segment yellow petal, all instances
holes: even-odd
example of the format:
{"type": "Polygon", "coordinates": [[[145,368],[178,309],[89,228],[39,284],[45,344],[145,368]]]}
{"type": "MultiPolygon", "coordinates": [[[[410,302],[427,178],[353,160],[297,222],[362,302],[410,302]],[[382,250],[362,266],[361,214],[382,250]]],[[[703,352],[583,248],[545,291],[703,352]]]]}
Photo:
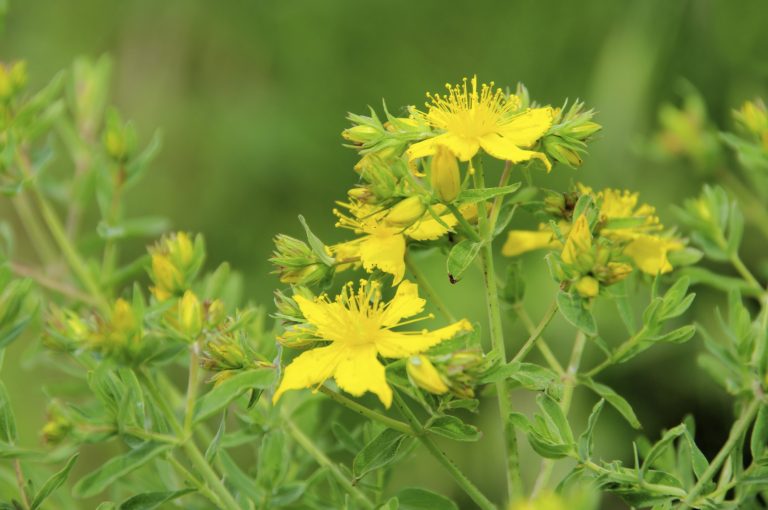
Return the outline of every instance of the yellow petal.
{"type": "Polygon", "coordinates": [[[382,325],[386,327],[394,327],[404,318],[413,316],[423,311],[426,301],[418,296],[418,286],[408,280],[404,280],[398,287],[395,296],[389,303],[381,318],[382,325]]]}
{"type": "Polygon", "coordinates": [[[406,153],[408,156],[409,161],[419,158],[434,155],[441,145],[447,148],[461,161],[469,161],[477,152],[479,148],[478,140],[473,138],[463,138],[450,133],[445,133],[435,137],[416,143],[410,146],[406,153]]]}
{"type": "Polygon", "coordinates": [[[490,155],[498,159],[516,163],[533,159],[538,159],[542,161],[548,172],[551,168],[551,164],[545,154],[539,152],[526,150],[519,148],[515,142],[508,138],[495,133],[491,133],[483,136],[480,140],[481,147],[490,155]]]}
{"type": "Polygon", "coordinates": [[[668,252],[678,250],[683,248],[683,244],[674,239],[663,238],[658,236],[646,235],[640,235],[626,246],[623,253],[631,258],[640,270],[648,274],[653,275],[670,272],[673,268],[667,258],[668,252]]]}
{"type": "Polygon", "coordinates": [[[376,347],[372,344],[366,344],[345,349],[343,355],[336,368],[334,376],[337,385],[346,392],[354,396],[362,396],[365,392],[369,391],[377,395],[385,407],[390,407],[392,399],[392,391],[386,381],[385,367],[378,361],[376,347]]]}
{"type": "Polygon", "coordinates": [[[282,381],[273,397],[275,403],[285,391],[312,387],[321,384],[332,375],[347,349],[339,345],[333,343],[327,346],[313,349],[305,352],[297,357],[286,367],[282,381]]]}
{"type": "Polygon", "coordinates": [[[537,231],[513,230],[508,232],[508,236],[506,241],[502,248],[502,254],[509,257],[516,256],[531,251],[549,247],[558,243],[553,243],[553,235],[551,231],[537,231]]]}
{"type": "Polygon", "coordinates": [[[510,142],[519,147],[528,147],[532,145],[546,133],[552,123],[554,111],[551,107],[529,109],[523,113],[515,116],[499,128],[499,134],[510,142]]]}
{"type": "Polygon", "coordinates": [[[315,327],[314,335],[327,340],[337,340],[340,332],[346,331],[347,324],[345,320],[347,317],[347,312],[343,305],[337,302],[328,302],[322,301],[318,302],[310,300],[300,295],[294,295],[294,299],[298,305],[307,322],[315,327]]]}
{"type": "Polygon", "coordinates": [[[472,330],[472,325],[465,319],[443,328],[431,332],[427,331],[417,334],[409,334],[390,331],[382,331],[375,341],[379,353],[383,356],[389,358],[402,358],[423,352],[433,346],[438,344],[444,340],[451,338],[459,333],[472,330]]]}
{"type": "Polygon", "coordinates": [[[405,264],[404,260],[406,245],[404,235],[397,233],[393,233],[391,228],[383,231],[378,231],[364,238],[360,244],[360,256],[365,270],[370,272],[377,268],[385,272],[393,275],[395,284],[399,283],[403,278],[405,271],[405,264]]]}

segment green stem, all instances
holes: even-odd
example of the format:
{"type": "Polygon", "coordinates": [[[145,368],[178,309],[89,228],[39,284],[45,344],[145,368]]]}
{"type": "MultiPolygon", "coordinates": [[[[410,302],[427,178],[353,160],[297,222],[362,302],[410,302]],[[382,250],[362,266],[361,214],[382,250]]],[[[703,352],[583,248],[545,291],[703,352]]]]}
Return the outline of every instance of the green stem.
{"type": "Polygon", "coordinates": [[[591,378],[620,359],[628,352],[634,348],[639,342],[643,340],[646,330],[644,325],[638,332],[633,335],[616,349],[612,354],[601,363],[586,373],[585,376],[591,378]]]}
{"type": "Polygon", "coordinates": [[[745,215],[746,219],[759,229],[764,236],[768,239],[768,212],[761,200],[755,197],[751,190],[747,187],[728,170],[720,170],[717,175],[725,184],[737,197],[745,209],[745,215]]]}
{"type": "MultiPolygon", "coordinates": [[[[552,352],[543,336],[539,333],[535,344],[547,363],[558,375],[562,376],[565,374],[565,370],[552,352]]],[[[518,317],[521,321],[529,334],[529,335],[533,336],[537,334],[537,329],[527,312],[520,302],[513,306],[513,309],[518,317]]]]}
{"type": "Polygon", "coordinates": [[[26,194],[22,192],[17,195],[12,201],[14,206],[27,234],[39,257],[41,262],[45,265],[52,263],[56,258],[56,251],[46,234],[45,230],[34,213],[33,209],[26,194]]]}
{"type": "Polygon", "coordinates": [[[216,493],[223,503],[222,508],[229,510],[240,510],[240,506],[224,485],[219,477],[203,456],[191,436],[187,436],[174,411],[171,406],[168,398],[161,394],[151,376],[144,370],[139,370],[138,374],[143,381],[148,392],[163,413],[174,432],[179,438],[182,447],[193,466],[203,478],[212,491],[216,493]]]}
{"type": "Polygon", "coordinates": [[[14,262],[9,263],[10,269],[17,275],[35,280],[40,286],[45,287],[62,295],[96,307],[97,303],[93,297],[68,284],[49,277],[39,271],[14,262]]]}
{"type": "Polygon", "coordinates": [[[763,288],[758,281],[746,266],[741,259],[737,252],[730,256],[730,261],[734,267],[746,282],[757,289],[761,292],[763,292],[763,288]]]}
{"type": "Polygon", "coordinates": [[[22,468],[20,459],[14,459],[14,469],[16,477],[17,484],[19,489],[19,495],[21,499],[22,508],[26,509],[30,508],[30,502],[27,494],[26,487],[26,480],[22,468]]]}
{"type": "Polygon", "coordinates": [[[201,494],[212,502],[217,508],[221,508],[222,504],[218,497],[203,483],[200,481],[175,458],[171,455],[169,455],[164,459],[180,474],[192,484],[201,494]]]}
{"type": "Polygon", "coordinates": [[[406,419],[410,422],[411,426],[417,433],[417,437],[438,462],[450,473],[456,482],[475,503],[483,510],[496,510],[495,505],[489,500],[485,496],[446,455],[427,434],[421,423],[413,412],[407,405],[396,390],[394,393],[394,402],[406,419]]]}
{"type": "Polygon", "coordinates": [[[512,358],[512,362],[522,361],[534,346],[539,339],[541,339],[543,332],[557,313],[558,307],[556,301],[553,301],[551,305],[538,325],[531,331],[528,339],[524,344],[516,355],[512,358]]]}
{"type": "Polygon", "coordinates": [[[190,347],[190,366],[188,375],[187,394],[185,415],[184,424],[184,431],[185,437],[189,436],[192,431],[194,420],[194,413],[199,385],[199,375],[200,363],[197,351],[198,347],[197,343],[193,343],[190,347]]]}
{"type": "Polygon", "coordinates": [[[413,436],[417,434],[409,425],[403,422],[386,416],[376,411],[370,409],[324,386],[320,386],[319,391],[326,395],[336,402],[346,407],[354,412],[380,423],[387,427],[407,435],[413,436]]]}
{"type": "Polygon", "coordinates": [[[418,285],[425,293],[428,297],[429,302],[436,306],[445,319],[451,322],[455,322],[457,320],[447,307],[439,294],[435,292],[435,291],[428,279],[424,275],[420,268],[415,264],[410,253],[406,253],[405,259],[407,268],[412,274],[418,285]]]}
{"type": "Polygon", "coordinates": [[[682,509],[686,509],[692,506],[696,503],[696,499],[700,494],[706,484],[710,482],[728,456],[743,438],[749,428],[757,413],[761,404],[761,399],[756,397],[743,410],[737,421],[733,424],[728,438],[723,446],[694,486],[688,493],[681,507],[682,509]]]}
{"type": "MultiPolygon", "coordinates": [[[[493,255],[493,234],[490,227],[487,209],[485,201],[479,201],[478,206],[478,221],[480,233],[483,239],[483,244],[480,250],[480,256],[485,290],[492,350],[492,357],[506,364],[506,355],[500,305],[493,255]]],[[[506,381],[502,380],[495,383],[502,430],[505,440],[506,460],[506,480],[508,501],[512,501],[523,494],[523,487],[519,463],[519,455],[515,428],[509,417],[511,413],[509,390],[506,381]]],[[[482,163],[482,159],[478,158],[474,176],[476,189],[485,189],[484,169],[482,163]]]]}
{"type": "Polygon", "coordinates": [[[30,188],[38,204],[41,214],[53,237],[74,273],[84,286],[100,304],[101,310],[106,313],[110,310],[102,291],[91,274],[89,270],[77,251],[70,242],[53,208],[37,186],[36,181],[32,178],[32,172],[26,156],[17,152],[17,160],[24,175],[30,178],[30,188]]]}
{"type": "Polygon", "coordinates": [[[473,226],[469,223],[456,206],[450,203],[445,204],[448,209],[453,215],[457,220],[459,224],[462,228],[462,232],[469,238],[474,242],[481,242],[482,239],[473,226]]]}
{"type": "MultiPolygon", "coordinates": [[[[663,495],[676,497],[680,498],[685,497],[686,492],[678,487],[669,486],[660,484],[653,484],[642,482],[641,486],[648,491],[663,495]]],[[[579,465],[601,475],[612,475],[613,472],[602,467],[590,460],[585,461],[579,465]]]]}
{"type": "MultiPolygon", "coordinates": [[[[490,232],[494,232],[503,203],[504,199],[503,195],[495,197],[491,210],[489,229],[490,232]]],[[[511,175],[511,170],[512,166],[510,162],[506,160],[503,172],[502,172],[498,186],[503,187],[507,184],[511,175]]]]}
{"type": "MultiPolygon", "coordinates": [[[[576,384],[576,378],[586,344],[587,337],[582,331],[578,331],[575,339],[574,344],[566,373],[563,379],[564,386],[563,395],[560,404],[563,414],[567,417],[571,406],[573,394],[576,384]]],[[[541,469],[534,485],[532,493],[532,498],[539,494],[546,486],[551,476],[554,466],[554,460],[545,458],[542,462],[541,469]]]]}
{"type": "Polygon", "coordinates": [[[313,442],[310,438],[305,435],[295,424],[285,412],[282,413],[283,425],[298,444],[322,467],[326,468],[336,480],[350,495],[354,499],[360,503],[364,508],[373,509],[375,506],[365,494],[356,487],[338,467],[335,463],[330,460],[313,442]]]}

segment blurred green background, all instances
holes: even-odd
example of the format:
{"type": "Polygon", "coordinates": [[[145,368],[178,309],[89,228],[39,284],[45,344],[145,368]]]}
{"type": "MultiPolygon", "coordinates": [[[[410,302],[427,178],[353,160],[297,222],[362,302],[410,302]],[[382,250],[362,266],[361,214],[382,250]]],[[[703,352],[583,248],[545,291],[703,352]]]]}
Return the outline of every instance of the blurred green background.
{"type": "MultiPolygon", "coordinates": [[[[332,204],[354,180],[355,153],[340,146],[347,110],[364,113],[367,105],[380,106],[383,97],[392,110],[423,102],[425,91],[441,91],[444,84],[477,72],[481,80],[511,85],[522,80],[537,101],[556,104],[579,97],[596,109],[604,129],[581,170],[557,167],[547,179],[547,187],[563,189],[574,178],[596,187],[610,185],[640,190],[644,200],[657,205],[664,221],[673,224],[670,206],[699,191],[701,179],[684,166],[649,161],[640,149],[655,127],[660,104],[677,101],[681,77],[689,81],[706,98],[712,118],[721,126],[730,126],[730,110],[745,99],[765,94],[768,83],[768,36],[765,1],[584,0],[576,2],[530,0],[451,3],[438,1],[322,2],[306,0],[262,1],[142,0],[111,2],[100,0],[12,0],[0,46],[0,59],[27,59],[33,88],[40,86],[80,55],[96,57],[106,52],[114,58],[114,101],[127,118],[134,119],[146,141],[157,126],[163,129],[165,146],[143,185],[128,198],[134,215],[166,215],[177,228],[205,233],[211,263],[227,260],[243,273],[247,295],[267,305],[278,283],[267,262],[275,233],[302,234],[296,216],[303,213],[320,236],[329,242],[343,239],[346,233],[333,230],[332,204]]],[[[685,346],[662,347],[604,375],[606,381],[629,398],[652,438],[690,412],[697,417],[701,447],[711,455],[726,434],[730,413],[727,400],[695,366],[699,338],[685,346]]],[[[15,400],[25,443],[34,444],[44,416],[44,396],[37,383],[38,375],[7,362],[4,377],[15,400]]],[[[483,319],[482,302],[464,299],[479,288],[478,275],[471,275],[454,288],[445,281],[442,258],[432,255],[423,262],[456,309],[477,320],[483,319]]],[[[483,488],[500,495],[501,480],[492,433],[468,456],[458,458],[483,488]]],[[[526,302],[535,320],[544,312],[554,287],[536,255],[526,259],[533,272],[526,302]]],[[[633,433],[612,413],[598,429],[605,455],[630,456],[633,433]]],[[[422,483],[451,493],[438,467],[425,460],[397,476],[392,485],[422,483]]],[[[556,320],[547,335],[557,352],[565,356],[572,338],[564,325],[556,320]]],[[[622,341],[624,333],[608,309],[600,331],[608,341],[622,341]]],[[[525,334],[509,317],[509,345],[519,345],[525,334]]],[[[575,415],[583,418],[594,400],[578,393],[575,415]]],[[[696,309],[710,312],[715,298],[703,290],[696,309]]],[[[151,240],[142,240],[134,246],[136,254],[151,240]]],[[[746,243],[745,258],[756,248],[746,243]]]]}

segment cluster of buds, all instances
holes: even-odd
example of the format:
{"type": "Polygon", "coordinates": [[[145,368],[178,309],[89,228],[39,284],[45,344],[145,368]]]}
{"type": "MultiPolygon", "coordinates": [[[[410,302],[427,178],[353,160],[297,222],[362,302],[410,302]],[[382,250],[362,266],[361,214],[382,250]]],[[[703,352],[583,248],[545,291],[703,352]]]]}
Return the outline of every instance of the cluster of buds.
{"type": "Polygon", "coordinates": [[[134,364],[146,353],[145,349],[151,347],[150,342],[145,342],[145,330],[143,322],[143,305],[132,304],[119,297],[105,316],[95,314],[84,318],[69,310],[52,307],[44,343],[50,348],[65,351],[73,351],[79,349],[86,349],[123,364],[134,364]]]}
{"type": "MultiPolygon", "coordinates": [[[[316,337],[306,325],[306,320],[297,303],[293,298],[278,290],[275,293],[275,304],[277,312],[274,316],[282,321],[284,329],[283,333],[277,337],[277,341],[285,347],[292,348],[303,348],[316,342],[316,337]]],[[[314,300],[315,296],[308,288],[301,286],[295,286],[293,289],[293,296],[300,295],[305,298],[310,300],[314,300]]]]}
{"type": "Polygon", "coordinates": [[[363,154],[379,154],[386,157],[392,154],[400,154],[408,142],[422,138],[430,131],[427,125],[413,117],[395,117],[389,113],[384,105],[385,114],[388,119],[383,124],[372,108],[370,117],[351,113],[347,117],[354,125],[342,131],[342,137],[350,143],[350,147],[357,149],[363,154]]]}
{"type": "Polygon", "coordinates": [[[49,444],[59,444],[71,435],[75,427],[74,423],[59,400],[54,400],[48,405],[47,412],[47,419],[42,429],[41,434],[45,442],[49,444]]]}
{"type": "Polygon", "coordinates": [[[158,301],[164,301],[174,296],[180,296],[187,290],[201,268],[205,257],[204,239],[199,235],[192,241],[189,235],[183,232],[178,232],[164,237],[154,246],[149,249],[151,260],[150,276],[154,284],[151,291],[158,301]]]}
{"type": "Polygon", "coordinates": [[[412,384],[432,394],[441,395],[450,393],[460,398],[474,398],[474,390],[484,365],[484,358],[480,350],[460,350],[448,354],[433,356],[421,355],[411,356],[406,363],[406,371],[412,384]]]}
{"type": "Polygon", "coordinates": [[[602,126],[593,121],[594,110],[585,110],[584,102],[576,101],[567,110],[565,105],[557,110],[551,127],[543,138],[542,143],[544,150],[548,155],[557,161],[571,167],[579,167],[582,163],[581,155],[585,153],[587,148],[587,142],[595,134],[602,129],[602,126]]]}
{"type": "Polygon", "coordinates": [[[260,326],[264,316],[255,309],[247,309],[223,320],[206,335],[206,341],[202,344],[201,365],[206,369],[215,373],[212,379],[215,384],[219,384],[239,371],[274,366],[259,354],[254,337],[261,334],[260,326]]]}
{"type": "Polygon", "coordinates": [[[759,98],[753,101],[748,101],[744,103],[740,109],[734,112],[734,118],[742,129],[749,135],[757,139],[762,146],[764,151],[768,151],[768,114],[765,103],[759,98]]]}
{"type": "Polygon", "coordinates": [[[27,80],[27,66],[25,61],[18,61],[8,65],[0,62],[0,103],[6,103],[14,97],[26,86],[27,80]]]}
{"type": "Polygon", "coordinates": [[[722,154],[717,131],[711,126],[703,98],[694,90],[689,88],[684,97],[680,107],[670,104],[666,104],[661,107],[658,114],[660,129],[656,136],[655,149],[662,157],[683,157],[689,159],[700,169],[712,168],[720,161],[722,154]]]}
{"type": "Polygon", "coordinates": [[[275,250],[272,257],[268,260],[276,267],[274,273],[278,274],[281,282],[296,285],[312,285],[325,281],[333,275],[333,268],[324,262],[307,243],[283,234],[279,234],[274,238],[275,250]]]}
{"type": "Polygon", "coordinates": [[[183,295],[163,316],[166,325],[172,329],[181,340],[188,342],[193,342],[197,339],[206,331],[216,328],[226,317],[224,303],[218,299],[201,301],[192,290],[186,290],[183,295]]]}

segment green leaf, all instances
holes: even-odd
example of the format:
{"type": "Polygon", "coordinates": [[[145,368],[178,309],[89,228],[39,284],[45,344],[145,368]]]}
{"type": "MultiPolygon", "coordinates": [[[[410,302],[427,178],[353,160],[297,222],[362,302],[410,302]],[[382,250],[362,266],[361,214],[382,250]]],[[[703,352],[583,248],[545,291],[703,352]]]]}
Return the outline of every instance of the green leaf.
{"type": "Polygon", "coordinates": [[[465,423],[456,416],[444,415],[437,418],[429,425],[428,430],[431,432],[453,440],[470,442],[479,440],[483,434],[475,427],[465,423]]]}
{"type": "Polygon", "coordinates": [[[223,473],[226,476],[228,483],[240,491],[242,495],[255,502],[260,502],[266,496],[260,488],[255,484],[250,476],[243,472],[237,464],[225,450],[221,450],[219,454],[219,458],[221,462],[223,473]]]}
{"type": "Polygon", "coordinates": [[[537,398],[537,404],[544,413],[545,417],[552,426],[563,443],[568,444],[574,444],[574,439],[573,434],[569,423],[559,404],[554,399],[549,396],[541,393],[537,398]]]}
{"type": "Polygon", "coordinates": [[[735,255],[737,254],[742,240],[744,228],[744,217],[739,207],[737,202],[734,201],[731,206],[728,224],[727,252],[731,255],[735,255]]]}
{"type": "Polygon", "coordinates": [[[165,443],[147,442],[141,446],[124,454],[112,458],[106,463],[79,480],[73,489],[73,494],[80,498],[89,498],[98,494],[114,483],[160,454],[174,447],[165,443]]]}
{"type": "Polygon", "coordinates": [[[219,426],[215,435],[211,442],[206,450],[204,457],[208,463],[211,463],[215,458],[219,450],[220,443],[225,431],[227,415],[226,409],[222,416],[219,426]]]}
{"type": "Polygon", "coordinates": [[[303,216],[299,215],[299,220],[305,230],[308,242],[313,252],[317,255],[318,259],[328,266],[333,266],[334,262],[334,259],[328,255],[325,244],[312,232],[303,216]]]}
{"type": "Polygon", "coordinates": [[[695,325],[687,325],[663,334],[651,337],[645,337],[650,341],[654,342],[677,343],[684,343],[694,336],[697,330],[695,325]]]}
{"type": "Polygon", "coordinates": [[[583,462],[591,458],[593,447],[593,439],[594,431],[597,421],[604,406],[605,399],[601,399],[594,406],[588,420],[587,426],[583,433],[578,437],[578,451],[579,457],[583,462]]]}
{"type": "Polygon", "coordinates": [[[10,400],[6,389],[1,380],[0,382],[0,441],[13,445],[17,439],[16,423],[10,400]]]}
{"type": "Polygon", "coordinates": [[[579,379],[582,383],[604,399],[616,409],[633,428],[638,429],[642,427],[633,410],[628,402],[611,388],[603,384],[598,383],[587,377],[580,377],[579,379]]]}
{"type": "Polygon", "coordinates": [[[160,130],[156,130],[147,146],[129,162],[126,168],[126,173],[129,175],[125,185],[128,189],[133,186],[142,178],[152,161],[159,153],[162,146],[162,134],[160,130]]]}
{"type": "Polygon", "coordinates": [[[653,465],[657,458],[663,454],[673,443],[675,439],[685,434],[687,430],[685,424],[681,424],[665,432],[661,439],[654,445],[645,457],[641,469],[641,473],[644,475],[653,465]]]}
{"type": "Polygon", "coordinates": [[[725,292],[735,289],[739,290],[746,295],[755,295],[757,291],[750,285],[741,278],[730,277],[717,274],[711,271],[701,267],[687,267],[680,270],[679,273],[690,278],[691,284],[703,284],[725,292]]]}
{"type": "Polygon", "coordinates": [[[494,187],[479,189],[467,189],[462,191],[458,197],[457,201],[464,203],[474,203],[509,194],[516,192],[520,187],[522,183],[517,183],[502,187],[494,187]]]}
{"type": "Polygon", "coordinates": [[[136,495],[124,501],[119,505],[118,510],[153,510],[168,502],[176,499],[196,491],[194,488],[188,488],[183,490],[162,492],[150,492],[136,495]]]}
{"type": "Polygon", "coordinates": [[[474,260],[483,244],[474,242],[468,239],[464,239],[452,247],[447,258],[447,271],[453,281],[458,281],[474,260]]]}
{"type": "Polygon", "coordinates": [[[766,452],[766,444],[768,441],[768,404],[764,403],[759,410],[754,424],[750,442],[750,447],[753,459],[762,459],[766,452]]]}
{"type": "Polygon", "coordinates": [[[36,510],[50,494],[62,485],[66,480],[80,453],[76,453],[71,457],[70,457],[65,466],[59,471],[50,477],[44,484],[34,497],[30,505],[30,510],[36,510]]]}
{"type": "Polygon", "coordinates": [[[261,486],[269,490],[278,485],[287,467],[288,457],[285,446],[285,439],[284,435],[280,429],[273,429],[266,433],[262,438],[261,445],[259,449],[256,476],[256,482],[261,486]]]}
{"type": "Polygon", "coordinates": [[[589,336],[597,336],[597,325],[591,311],[587,309],[585,300],[576,295],[560,291],[557,296],[558,309],[563,317],[570,323],[582,331],[589,336]]]}
{"type": "Polygon", "coordinates": [[[387,428],[380,433],[361,450],[355,457],[353,461],[353,472],[356,478],[361,478],[369,472],[387,465],[394,461],[403,442],[406,436],[396,431],[387,428]]]}
{"type": "Polygon", "coordinates": [[[227,406],[236,398],[246,391],[252,389],[265,389],[271,386],[276,375],[274,370],[269,368],[263,368],[244,371],[226,380],[204,395],[198,401],[195,410],[195,422],[203,420],[215,414],[227,406]]]}
{"type": "Polygon", "coordinates": [[[116,225],[109,225],[105,222],[101,221],[97,227],[97,232],[100,237],[105,240],[122,239],[132,237],[155,237],[165,232],[171,227],[171,223],[167,218],[161,217],[144,217],[142,218],[133,218],[123,221],[116,225]]]}
{"type": "Polygon", "coordinates": [[[459,507],[451,500],[446,497],[425,489],[419,488],[406,488],[399,491],[395,496],[399,504],[396,508],[399,510],[458,510],[459,507]]]}

